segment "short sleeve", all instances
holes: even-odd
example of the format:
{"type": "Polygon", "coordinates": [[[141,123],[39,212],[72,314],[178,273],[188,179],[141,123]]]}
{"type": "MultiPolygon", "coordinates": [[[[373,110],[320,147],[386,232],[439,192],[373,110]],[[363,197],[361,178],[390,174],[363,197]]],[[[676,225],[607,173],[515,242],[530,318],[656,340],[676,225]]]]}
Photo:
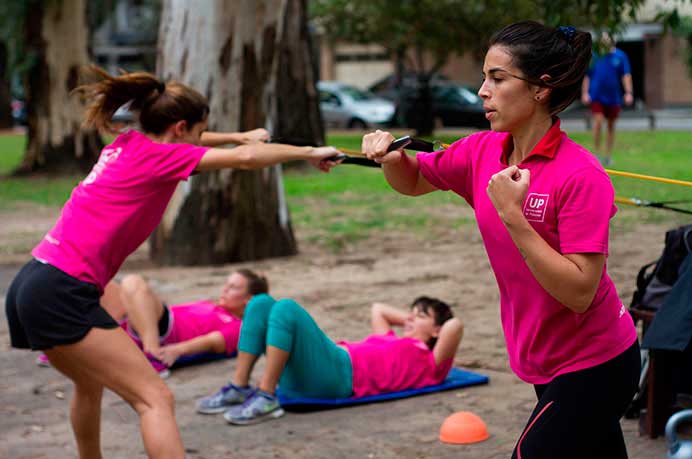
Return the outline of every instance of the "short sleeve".
{"type": "Polygon", "coordinates": [[[147,169],[156,177],[164,181],[176,181],[187,180],[199,163],[204,154],[208,151],[209,147],[201,147],[189,144],[157,144],[156,148],[152,148],[142,159],[147,169]]]}
{"type": "Polygon", "coordinates": [[[574,253],[597,253],[608,254],[609,222],[617,210],[614,204],[614,190],[611,182],[605,172],[594,169],[586,169],[572,175],[570,179],[566,182],[559,195],[558,226],[560,249],[563,254],[574,253]]]}
{"type": "Polygon", "coordinates": [[[470,136],[456,142],[445,150],[428,153],[418,153],[417,158],[421,174],[436,188],[446,191],[451,190],[465,198],[469,203],[473,203],[472,162],[472,149],[471,145],[474,141],[474,136],[470,136]]]}

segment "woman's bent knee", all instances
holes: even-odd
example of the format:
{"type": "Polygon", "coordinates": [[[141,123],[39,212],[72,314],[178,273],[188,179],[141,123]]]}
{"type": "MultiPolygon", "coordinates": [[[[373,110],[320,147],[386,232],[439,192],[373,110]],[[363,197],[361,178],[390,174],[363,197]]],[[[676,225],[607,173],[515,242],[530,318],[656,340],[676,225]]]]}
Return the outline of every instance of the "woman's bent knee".
{"type": "Polygon", "coordinates": [[[135,292],[143,290],[148,288],[147,283],[141,275],[133,274],[129,274],[124,277],[121,282],[121,286],[123,291],[127,294],[132,294],[135,292]]]}
{"type": "Polygon", "coordinates": [[[282,299],[277,301],[272,309],[271,313],[271,317],[292,317],[305,311],[298,303],[291,299],[282,299]]]}
{"type": "Polygon", "coordinates": [[[154,410],[168,412],[174,412],[175,398],[171,390],[166,385],[162,383],[161,386],[153,386],[146,389],[139,399],[130,404],[140,416],[150,410],[154,410]]]}

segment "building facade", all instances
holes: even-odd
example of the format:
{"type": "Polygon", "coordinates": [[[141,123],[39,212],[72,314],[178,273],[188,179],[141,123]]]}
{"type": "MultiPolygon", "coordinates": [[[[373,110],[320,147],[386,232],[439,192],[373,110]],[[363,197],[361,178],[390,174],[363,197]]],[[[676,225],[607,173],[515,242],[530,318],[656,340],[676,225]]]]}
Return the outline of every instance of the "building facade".
{"type": "MultiPolygon", "coordinates": [[[[628,25],[617,39],[617,46],[627,53],[631,63],[635,98],[638,104],[649,109],[657,109],[692,105],[692,71],[687,62],[692,42],[692,38],[680,36],[665,30],[662,25],[653,22],[660,9],[666,6],[665,0],[649,1],[639,13],[640,22],[628,25]]],[[[320,54],[320,80],[335,80],[365,89],[394,72],[394,64],[383,47],[376,45],[360,45],[344,43],[331,44],[321,39],[320,54]]],[[[441,72],[446,78],[475,87],[480,87],[482,63],[469,54],[463,56],[453,55],[441,72]]],[[[692,16],[692,3],[686,2],[678,6],[681,16],[692,16]]]]}

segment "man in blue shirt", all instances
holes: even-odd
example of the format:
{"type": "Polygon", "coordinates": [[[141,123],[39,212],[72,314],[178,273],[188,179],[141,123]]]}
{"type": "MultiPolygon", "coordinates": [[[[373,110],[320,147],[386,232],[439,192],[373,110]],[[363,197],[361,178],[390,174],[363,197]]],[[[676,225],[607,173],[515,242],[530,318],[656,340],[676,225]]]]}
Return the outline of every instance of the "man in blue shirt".
{"type": "Polygon", "coordinates": [[[584,104],[590,105],[593,117],[594,152],[601,153],[600,136],[601,128],[604,118],[607,122],[607,138],[605,154],[603,161],[606,166],[612,164],[612,151],[615,135],[615,124],[623,102],[629,106],[633,104],[633,89],[630,64],[626,54],[621,50],[616,48],[612,39],[609,35],[605,34],[601,38],[603,47],[608,52],[601,55],[594,53],[590,69],[582,84],[582,100],[584,104]],[[621,91],[624,87],[624,95],[621,91]]]}

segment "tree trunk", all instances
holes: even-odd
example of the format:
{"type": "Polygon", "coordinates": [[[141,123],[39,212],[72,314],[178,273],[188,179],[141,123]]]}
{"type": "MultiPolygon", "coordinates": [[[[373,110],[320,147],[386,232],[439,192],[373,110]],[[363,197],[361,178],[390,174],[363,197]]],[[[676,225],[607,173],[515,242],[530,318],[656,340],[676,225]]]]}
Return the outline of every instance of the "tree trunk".
{"type": "Polygon", "coordinates": [[[71,97],[70,92],[79,84],[79,68],[89,63],[87,52],[88,36],[85,0],[62,0],[58,1],[35,2],[28,10],[25,26],[26,49],[34,56],[34,62],[24,82],[26,99],[28,130],[28,140],[26,152],[18,173],[38,171],[61,172],[88,171],[97,159],[103,144],[99,135],[95,130],[81,128],[84,107],[77,97],[71,97]]]}
{"type": "Polygon", "coordinates": [[[10,78],[10,73],[8,70],[8,54],[5,42],[0,41],[0,129],[6,129],[12,127],[13,123],[11,107],[10,78]]]}
{"type": "MultiPolygon", "coordinates": [[[[306,0],[211,0],[193,3],[180,0],[166,0],[163,6],[159,42],[158,73],[167,79],[177,79],[197,89],[210,99],[209,131],[240,131],[266,126],[275,138],[303,139],[319,144],[324,144],[306,23],[306,0]]],[[[192,265],[225,263],[296,254],[297,249],[284,196],[280,165],[257,171],[228,170],[201,174],[180,185],[159,226],[150,239],[151,258],[159,263],[192,265]]]]}
{"type": "Polygon", "coordinates": [[[416,98],[413,106],[414,120],[412,126],[415,130],[415,135],[419,137],[427,137],[432,136],[434,129],[434,118],[432,94],[432,89],[430,83],[431,79],[431,75],[426,72],[421,72],[418,76],[418,87],[416,93],[416,98]]]}

